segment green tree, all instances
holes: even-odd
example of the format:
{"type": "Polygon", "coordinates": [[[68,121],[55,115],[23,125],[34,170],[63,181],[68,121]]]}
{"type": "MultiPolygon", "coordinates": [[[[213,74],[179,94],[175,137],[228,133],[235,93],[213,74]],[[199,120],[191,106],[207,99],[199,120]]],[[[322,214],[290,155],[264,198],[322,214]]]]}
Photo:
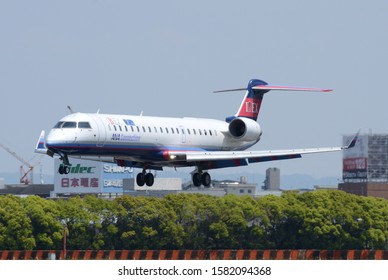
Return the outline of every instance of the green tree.
{"type": "Polygon", "coordinates": [[[60,210],[59,221],[66,226],[67,244],[67,248],[75,250],[78,249],[97,249],[93,245],[93,241],[95,237],[96,232],[93,218],[89,211],[85,202],[82,198],[78,197],[74,197],[67,200],[58,200],[57,202],[60,210]]]}
{"type": "Polygon", "coordinates": [[[256,240],[260,243],[256,243],[256,247],[263,248],[276,248],[280,246],[289,235],[284,226],[287,220],[286,209],[287,211],[287,201],[283,197],[279,197],[271,195],[269,195],[258,199],[256,207],[258,208],[258,214],[256,218],[256,224],[261,227],[263,231],[261,240],[256,240]]]}
{"type": "Polygon", "coordinates": [[[229,236],[227,227],[221,219],[222,210],[220,200],[219,198],[213,196],[193,194],[180,194],[176,196],[173,195],[165,197],[165,199],[175,212],[177,216],[176,222],[183,228],[184,236],[183,249],[211,249],[224,247],[223,243],[225,238],[229,236]]]}
{"type": "Polygon", "coordinates": [[[256,202],[251,196],[244,196],[228,195],[221,198],[221,219],[226,227],[225,231],[229,234],[223,236],[223,248],[235,249],[252,248],[256,248],[263,238],[263,231],[255,223],[256,218],[259,216],[259,212],[257,211],[256,202]]]}
{"type": "Polygon", "coordinates": [[[28,218],[26,210],[23,206],[22,199],[17,197],[11,196],[0,196],[0,249],[7,250],[22,250],[20,249],[31,250],[36,246],[36,242],[33,235],[33,230],[30,219],[28,218]]]}
{"type": "Polygon", "coordinates": [[[35,249],[60,249],[61,247],[63,236],[63,228],[61,223],[59,220],[59,212],[57,204],[53,201],[44,199],[36,196],[30,196],[22,200],[24,208],[26,212],[28,218],[30,219],[33,230],[33,235],[35,239],[36,243],[35,249]]]}
{"type": "Polygon", "coordinates": [[[124,208],[114,201],[98,198],[94,196],[86,196],[84,199],[86,209],[91,217],[90,224],[88,230],[90,237],[90,242],[92,243],[92,247],[96,249],[114,249],[120,246],[120,241],[119,230],[117,224],[118,217],[123,210],[124,212],[124,208]]]}
{"type": "Polygon", "coordinates": [[[177,218],[175,212],[164,204],[162,199],[147,197],[138,197],[124,196],[116,199],[116,202],[123,207],[126,211],[121,211],[118,217],[117,224],[119,231],[121,233],[122,249],[176,249],[182,247],[182,238],[183,230],[176,222],[177,218]]]}

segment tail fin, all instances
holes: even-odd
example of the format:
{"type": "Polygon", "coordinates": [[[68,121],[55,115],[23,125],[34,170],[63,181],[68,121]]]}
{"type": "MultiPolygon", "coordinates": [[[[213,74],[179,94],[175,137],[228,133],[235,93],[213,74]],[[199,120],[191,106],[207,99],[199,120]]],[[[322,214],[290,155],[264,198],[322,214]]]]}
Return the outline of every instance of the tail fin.
{"type": "Polygon", "coordinates": [[[245,96],[236,114],[233,116],[226,118],[226,121],[229,122],[237,117],[246,117],[252,119],[256,121],[259,114],[262,101],[264,94],[271,90],[299,91],[309,91],[326,92],[330,92],[333,90],[329,89],[312,88],[300,87],[284,86],[270,85],[264,81],[256,79],[251,79],[248,84],[247,88],[241,88],[225,90],[215,91],[215,93],[224,92],[239,91],[246,90],[245,96]]]}

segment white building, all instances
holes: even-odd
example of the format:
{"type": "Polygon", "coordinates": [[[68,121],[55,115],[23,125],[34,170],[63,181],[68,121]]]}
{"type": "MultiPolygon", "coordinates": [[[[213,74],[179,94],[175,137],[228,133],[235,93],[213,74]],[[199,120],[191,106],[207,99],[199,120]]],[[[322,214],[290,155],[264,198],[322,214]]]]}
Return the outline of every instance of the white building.
{"type": "Polygon", "coordinates": [[[214,188],[219,189],[224,189],[226,194],[245,195],[250,195],[255,196],[256,194],[257,185],[252,183],[248,183],[246,177],[241,177],[239,181],[226,180],[222,181],[213,181],[213,184],[214,188]]]}

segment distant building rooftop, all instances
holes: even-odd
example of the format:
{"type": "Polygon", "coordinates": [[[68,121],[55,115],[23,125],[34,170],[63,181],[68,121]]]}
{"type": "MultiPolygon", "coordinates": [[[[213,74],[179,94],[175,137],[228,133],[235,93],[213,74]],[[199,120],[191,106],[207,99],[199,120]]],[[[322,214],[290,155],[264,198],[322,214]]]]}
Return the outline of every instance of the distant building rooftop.
{"type": "Polygon", "coordinates": [[[315,185],[314,188],[316,190],[338,190],[338,186],[332,185],[315,185]]]}
{"type": "Polygon", "coordinates": [[[35,195],[42,197],[48,197],[50,196],[50,192],[54,190],[54,185],[52,184],[39,184],[23,185],[17,184],[19,185],[7,185],[2,189],[0,189],[0,195],[5,195],[9,194],[16,195],[20,196],[35,195]]]}

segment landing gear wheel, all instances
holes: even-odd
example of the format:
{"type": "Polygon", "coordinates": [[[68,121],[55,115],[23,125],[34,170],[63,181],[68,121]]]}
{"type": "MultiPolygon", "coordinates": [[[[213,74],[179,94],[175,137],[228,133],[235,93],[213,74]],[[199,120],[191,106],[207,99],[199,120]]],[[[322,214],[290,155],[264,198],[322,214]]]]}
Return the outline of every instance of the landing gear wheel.
{"type": "Polygon", "coordinates": [[[59,166],[58,173],[62,175],[65,174],[69,174],[70,172],[70,166],[62,164],[59,166]]]}
{"type": "Polygon", "coordinates": [[[197,172],[193,174],[192,179],[194,186],[198,187],[201,186],[201,174],[197,172]]]}
{"type": "Polygon", "coordinates": [[[145,174],[143,173],[138,173],[136,179],[136,181],[137,185],[141,187],[144,186],[145,182],[145,174]]]}
{"type": "Polygon", "coordinates": [[[154,175],[151,173],[147,173],[145,176],[145,184],[150,187],[154,184],[154,175]]]}
{"type": "Polygon", "coordinates": [[[209,173],[206,172],[201,175],[201,180],[202,184],[206,187],[209,187],[211,183],[211,178],[209,173]]]}

